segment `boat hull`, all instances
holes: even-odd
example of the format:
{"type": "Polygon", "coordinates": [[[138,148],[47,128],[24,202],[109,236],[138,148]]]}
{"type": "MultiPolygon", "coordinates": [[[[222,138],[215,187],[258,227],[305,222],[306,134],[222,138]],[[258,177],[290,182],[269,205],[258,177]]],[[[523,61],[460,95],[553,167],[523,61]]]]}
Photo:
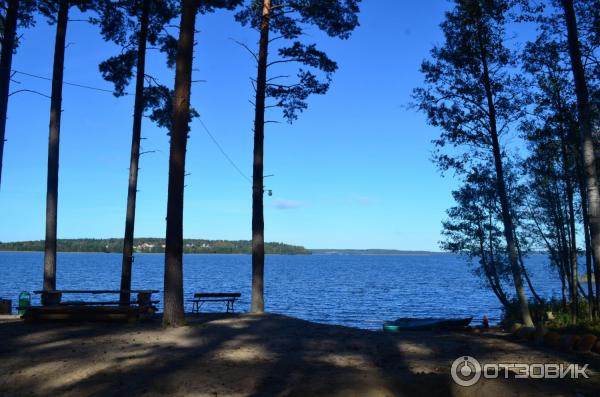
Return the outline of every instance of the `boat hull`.
{"type": "Polygon", "coordinates": [[[452,319],[428,318],[400,318],[394,321],[385,322],[383,326],[384,331],[394,332],[403,331],[441,330],[458,330],[463,329],[469,325],[472,320],[472,316],[468,318],[452,319]]]}

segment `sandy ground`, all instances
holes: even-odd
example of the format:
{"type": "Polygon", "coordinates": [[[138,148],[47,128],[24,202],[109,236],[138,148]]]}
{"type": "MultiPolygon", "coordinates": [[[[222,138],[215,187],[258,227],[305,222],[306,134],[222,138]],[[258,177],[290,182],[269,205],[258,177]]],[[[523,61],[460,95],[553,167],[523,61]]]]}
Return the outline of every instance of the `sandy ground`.
{"type": "Polygon", "coordinates": [[[522,345],[503,335],[476,335],[464,333],[403,333],[393,334],[318,324],[276,315],[203,315],[190,318],[188,326],[166,330],[162,329],[159,321],[137,324],[30,325],[16,320],[0,320],[0,396],[307,396],[537,396],[600,396],[600,355],[564,353],[522,345]],[[481,380],[474,386],[464,387],[454,384],[450,376],[451,361],[463,355],[470,355],[482,362],[589,363],[591,379],[548,380],[516,379],[481,380]]]}

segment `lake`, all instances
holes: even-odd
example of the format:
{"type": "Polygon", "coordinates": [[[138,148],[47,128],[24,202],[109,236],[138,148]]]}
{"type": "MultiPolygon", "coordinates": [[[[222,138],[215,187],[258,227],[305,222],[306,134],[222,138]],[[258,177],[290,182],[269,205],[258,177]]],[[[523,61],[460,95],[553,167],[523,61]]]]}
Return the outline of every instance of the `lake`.
{"type": "MultiPolygon", "coordinates": [[[[485,287],[482,280],[473,274],[465,259],[454,255],[433,255],[379,256],[355,255],[313,255],[303,256],[281,255],[267,256],[265,271],[265,303],[267,312],[283,314],[322,323],[338,324],[370,329],[380,329],[382,321],[402,317],[461,317],[474,316],[474,324],[479,324],[485,314],[493,324],[500,319],[501,307],[493,293],[485,287]]],[[[184,284],[186,300],[196,292],[214,292],[237,291],[242,293],[241,301],[236,304],[236,311],[248,311],[250,304],[251,278],[251,255],[220,255],[184,255],[184,284]]],[[[98,253],[58,253],[57,289],[119,289],[121,255],[98,253]]],[[[13,300],[15,306],[20,291],[41,290],[43,274],[43,252],[0,252],[0,297],[13,300]]],[[[164,254],[137,254],[134,261],[132,289],[163,289],[164,254]]],[[[547,257],[538,254],[525,260],[533,283],[540,296],[560,296],[560,282],[554,271],[549,270],[547,257]]],[[[202,308],[207,311],[221,311],[225,304],[215,303],[202,308]]],[[[34,304],[39,303],[39,298],[33,294],[34,304]]],[[[191,310],[191,304],[186,302],[186,311],[191,310]]]]}

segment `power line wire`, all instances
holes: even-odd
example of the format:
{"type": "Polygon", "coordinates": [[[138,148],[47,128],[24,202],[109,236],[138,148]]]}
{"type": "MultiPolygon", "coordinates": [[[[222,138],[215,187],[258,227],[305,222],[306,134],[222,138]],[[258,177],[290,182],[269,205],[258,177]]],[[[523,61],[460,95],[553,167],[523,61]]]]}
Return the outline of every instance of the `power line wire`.
{"type": "Polygon", "coordinates": [[[214,143],[222,154],[228,161],[237,172],[247,181],[252,184],[252,180],[240,169],[225,151],[212,134],[204,123],[201,118],[198,118],[204,130],[214,143]]]}
{"type": "MultiPolygon", "coordinates": [[[[221,153],[234,169],[248,182],[252,185],[252,180],[242,171],[226,152],[213,135],[208,128],[201,118],[198,118],[204,130],[221,153]]],[[[114,93],[110,90],[76,83],[72,83],[63,81],[63,84],[98,91],[103,92],[114,93]]],[[[12,70],[16,73],[48,81],[52,81],[52,78],[50,78],[38,75],[17,70],[12,70]]],[[[125,95],[132,95],[130,94],[125,92],[125,95]]]]}
{"type": "MultiPolygon", "coordinates": [[[[94,90],[104,92],[113,93],[114,91],[107,89],[96,87],[85,85],[74,83],[63,81],[63,84],[77,87],[82,88],[94,90]]],[[[13,72],[27,76],[36,78],[48,81],[52,81],[52,78],[50,78],[33,74],[16,70],[13,69],[13,72]]],[[[124,93],[124,95],[132,95],[129,93],[124,93]]]]}

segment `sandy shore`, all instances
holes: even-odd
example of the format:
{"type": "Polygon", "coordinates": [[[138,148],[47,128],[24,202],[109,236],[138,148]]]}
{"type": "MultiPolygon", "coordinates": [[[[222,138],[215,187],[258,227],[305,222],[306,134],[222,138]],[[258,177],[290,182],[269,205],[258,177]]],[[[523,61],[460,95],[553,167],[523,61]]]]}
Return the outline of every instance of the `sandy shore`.
{"type": "Polygon", "coordinates": [[[190,318],[189,325],[176,329],[162,330],[159,321],[139,324],[29,325],[13,319],[0,319],[0,396],[327,396],[530,396],[598,396],[600,392],[600,355],[564,353],[522,345],[503,335],[477,335],[458,333],[406,333],[392,334],[319,324],[276,315],[205,315],[190,318]],[[569,363],[589,364],[591,379],[548,380],[514,379],[480,380],[475,386],[463,387],[454,384],[450,376],[450,367],[455,358],[469,354],[482,362],[569,363]]]}

